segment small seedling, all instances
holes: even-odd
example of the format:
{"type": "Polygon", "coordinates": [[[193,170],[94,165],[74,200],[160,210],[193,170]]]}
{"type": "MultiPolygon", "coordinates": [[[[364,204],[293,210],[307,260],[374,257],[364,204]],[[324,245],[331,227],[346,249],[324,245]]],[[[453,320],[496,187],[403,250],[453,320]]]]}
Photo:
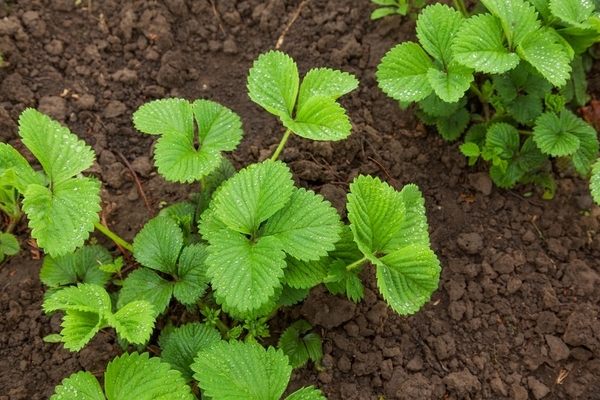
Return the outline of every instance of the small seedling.
{"type": "Polygon", "coordinates": [[[371,20],[379,19],[391,15],[400,15],[405,16],[410,13],[411,18],[416,19],[417,17],[417,11],[425,6],[426,0],[370,0],[374,3],[381,6],[372,12],[371,16],[371,20]]]}
{"type": "Polygon", "coordinates": [[[320,366],[320,362],[323,356],[321,337],[315,333],[307,333],[313,328],[306,320],[298,320],[285,330],[281,336],[277,347],[283,351],[285,355],[289,357],[289,361],[292,368],[299,368],[306,364],[309,360],[313,361],[318,369],[320,366]]]}

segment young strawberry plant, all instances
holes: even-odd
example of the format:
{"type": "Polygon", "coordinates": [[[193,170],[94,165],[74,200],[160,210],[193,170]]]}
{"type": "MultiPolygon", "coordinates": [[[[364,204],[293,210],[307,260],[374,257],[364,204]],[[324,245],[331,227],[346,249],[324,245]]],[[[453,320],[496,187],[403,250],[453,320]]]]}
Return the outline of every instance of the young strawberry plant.
{"type": "Polygon", "coordinates": [[[468,16],[462,0],[455,0],[457,10],[441,4],[435,4],[424,9],[417,22],[418,43],[405,42],[390,50],[382,60],[376,73],[380,88],[403,105],[415,103],[417,115],[427,124],[435,125],[442,136],[449,141],[457,140],[466,132],[461,150],[473,165],[479,158],[491,163],[490,176],[498,186],[509,188],[518,183],[534,182],[546,188],[546,198],[554,194],[554,184],[545,166],[549,157],[561,157],[569,159],[578,173],[587,176],[598,151],[596,131],[564,106],[570,102],[581,105],[586,98],[585,89],[584,59],[586,50],[600,38],[600,21],[592,2],[574,2],[567,0],[481,0],[484,12],[468,16]]]}
{"type": "MultiPolygon", "coordinates": [[[[234,150],[242,138],[241,120],[232,110],[208,100],[164,99],[144,104],[132,116],[135,127],[146,134],[160,135],[154,150],[158,172],[171,182],[200,183],[201,190],[187,201],[169,206],[137,232],[132,245],[98,223],[99,183],[79,174],[93,162],[93,151],[59,124],[33,110],[26,110],[20,118],[20,135],[42,166],[45,174],[39,175],[13,147],[0,144],[0,176],[14,176],[14,188],[23,195],[23,207],[39,245],[47,254],[40,276],[50,289],[42,306],[46,312],[65,311],[59,340],[70,350],[80,350],[99,330],[112,326],[125,350],[129,344],[147,345],[157,318],[167,313],[173,300],[204,316],[207,323],[165,328],[159,339],[164,359],[177,373],[158,361],[136,353],[116,359],[108,366],[104,386],[106,398],[138,399],[138,370],[148,371],[148,392],[159,399],[171,390],[186,399],[189,393],[178,384],[195,378],[206,397],[279,398],[287,385],[292,367],[313,360],[317,366],[322,355],[319,336],[308,332],[311,327],[299,322],[288,329],[279,343],[283,350],[265,349],[257,342],[270,335],[268,323],[280,306],[292,306],[306,297],[310,289],[323,282],[331,292],[361,301],[364,291],[360,273],[368,262],[375,267],[378,287],[391,308],[402,315],[417,312],[437,287],[441,265],[430,247],[423,197],[415,185],[407,185],[399,192],[377,178],[359,175],[350,185],[347,208],[349,224],[344,224],[331,204],[312,191],[296,187],[289,167],[277,159],[291,134],[313,140],[342,140],[350,134],[352,124],[336,99],[358,87],[358,81],[350,74],[325,68],[311,69],[301,81],[295,61],[283,53],[272,51],[257,58],[248,76],[249,98],[279,118],[286,130],[272,157],[236,172],[221,152],[234,150]],[[138,267],[125,276],[122,257],[114,261],[108,252],[97,245],[82,246],[94,226],[134,255],[138,267]],[[112,298],[104,287],[113,281],[120,290],[112,298]],[[125,389],[121,376],[131,376],[134,382],[125,389]]],[[[102,398],[99,384],[89,373],[79,373],[64,381],[54,398],[72,398],[78,390],[102,398]]],[[[320,392],[308,387],[287,397],[293,399],[321,398],[320,392]]]]}
{"type": "Polygon", "coordinates": [[[425,6],[426,2],[425,0],[371,0],[374,3],[380,6],[380,7],[373,11],[370,18],[374,20],[382,18],[386,16],[398,14],[404,16],[409,15],[413,19],[417,19],[417,11],[425,6]]]}

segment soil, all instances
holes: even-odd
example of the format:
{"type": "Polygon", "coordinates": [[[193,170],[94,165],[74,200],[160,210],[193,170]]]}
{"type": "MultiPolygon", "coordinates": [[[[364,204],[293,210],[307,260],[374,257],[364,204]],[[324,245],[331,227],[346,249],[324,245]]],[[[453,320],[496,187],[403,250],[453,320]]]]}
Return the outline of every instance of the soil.
{"type": "MultiPolygon", "coordinates": [[[[245,91],[247,72],[258,55],[276,47],[294,57],[302,74],[314,67],[331,67],[355,74],[361,83],[358,89],[340,99],[353,122],[353,133],[345,142],[327,143],[291,138],[281,158],[289,164],[299,185],[322,193],[343,215],[348,182],[359,174],[374,174],[399,189],[406,183],[416,183],[425,195],[432,245],[443,266],[440,284],[430,303],[413,316],[401,317],[390,310],[379,295],[372,270],[364,271],[365,299],[358,305],[315,288],[304,305],[280,312],[281,321],[305,316],[324,339],[324,371],[318,373],[311,365],[293,372],[289,390],[312,383],[330,399],[600,399],[600,263],[599,208],[593,205],[586,182],[554,166],[559,191],[553,201],[542,200],[529,186],[507,191],[493,187],[483,165],[468,167],[456,144],[446,142],[378,90],[373,72],[385,52],[401,41],[414,40],[415,22],[398,16],[370,22],[369,15],[375,6],[367,0],[269,0],[178,0],[94,1],[76,6],[73,0],[26,0],[0,2],[0,51],[6,62],[0,73],[0,141],[11,143],[30,157],[17,139],[17,119],[25,108],[34,107],[64,124],[94,148],[99,160],[89,171],[102,179],[103,216],[117,233],[129,241],[150,217],[123,157],[130,161],[154,210],[185,198],[198,187],[167,183],[157,174],[152,162],[153,138],[134,130],[130,115],[145,102],[162,97],[204,98],[220,102],[240,115],[246,132],[240,148],[228,156],[238,168],[268,157],[283,133],[277,119],[250,101],[245,91]]],[[[80,353],[71,353],[59,344],[43,343],[42,337],[60,330],[61,315],[45,316],[41,309],[44,288],[38,278],[42,255],[32,242],[25,222],[17,230],[23,251],[0,266],[0,400],[47,399],[62,379],[82,369],[101,375],[108,361],[121,352],[111,331],[101,332],[80,353]]],[[[592,93],[600,99],[600,82],[594,68],[590,77],[592,93]]],[[[98,241],[118,253],[111,241],[94,233],[98,241]]],[[[181,312],[179,319],[198,318],[181,312]]]]}

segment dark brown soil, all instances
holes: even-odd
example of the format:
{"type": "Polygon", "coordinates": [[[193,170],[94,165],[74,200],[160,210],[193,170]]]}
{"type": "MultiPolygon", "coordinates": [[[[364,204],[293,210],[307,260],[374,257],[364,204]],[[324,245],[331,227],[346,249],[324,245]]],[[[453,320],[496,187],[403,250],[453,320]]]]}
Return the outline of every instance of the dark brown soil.
{"type": "MultiPolygon", "coordinates": [[[[442,280],[430,303],[414,316],[401,317],[393,313],[380,298],[371,271],[365,271],[366,289],[364,301],[356,305],[317,288],[303,306],[282,312],[281,319],[305,316],[323,334],[326,370],[318,373],[310,366],[294,372],[290,388],[313,383],[330,399],[528,399],[600,399],[600,263],[599,208],[593,205],[586,182],[557,172],[559,192],[552,202],[522,195],[532,188],[520,187],[511,192],[493,188],[483,166],[468,167],[456,144],[449,144],[378,90],[373,72],[384,53],[400,41],[414,39],[414,22],[392,17],[374,23],[368,19],[374,6],[367,0],[269,0],[214,0],[215,7],[207,0],[95,0],[91,12],[69,0],[27,0],[0,2],[0,52],[8,63],[0,71],[0,140],[22,148],[16,138],[16,122],[21,111],[32,106],[62,122],[91,145],[99,156],[92,172],[103,180],[103,214],[116,232],[129,241],[150,216],[119,153],[132,162],[155,209],[183,198],[198,188],[165,183],[152,169],[152,138],[134,130],[130,115],[144,102],[161,97],[207,98],[221,103],[241,115],[246,134],[238,150],[229,157],[238,168],[267,157],[283,133],[278,121],[248,99],[245,78],[253,60],[276,45],[286,26],[303,6],[279,48],[295,58],[302,74],[314,67],[328,66],[355,74],[361,82],[359,89],[341,99],[354,125],[350,139],[336,143],[313,143],[293,137],[282,157],[291,166],[299,185],[319,191],[343,213],[347,184],[358,174],[375,174],[400,189],[406,183],[416,183],[425,195],[433,247],[442,262],[442,280]]],[[[28,239],[26,223],[18,231],[23,251],[0,266],[0,400],[48,399],[62,379],[82,369],[101,375],[108,361],[120,352],[110,331],[101,333],[79,353],[71,353],[58,344],[43,343],[42,336],[60,331],[60,314],[48,319],[40,309],[44,289],[39,281],[40,253],[28,239]]],[[[116,251],[111,242],[98,235],[98,241],[116,251]]]]}

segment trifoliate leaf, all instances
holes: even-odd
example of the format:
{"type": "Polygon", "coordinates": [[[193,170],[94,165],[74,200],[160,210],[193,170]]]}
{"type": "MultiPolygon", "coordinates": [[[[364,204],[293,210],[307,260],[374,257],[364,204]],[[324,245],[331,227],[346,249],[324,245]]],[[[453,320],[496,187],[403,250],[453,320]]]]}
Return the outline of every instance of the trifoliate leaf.
{"type": "Polygon", "coordinates": [[[278,349],[282,350],[285,355],[289,358],[290,365],[295,369],[305,365],[309,359],[309,355],[307,347],[301,337],[306,332],[313,328],[309,323],[304,320],[299,320],[290,325],[281,335],[277,345],[278,349]]]}
{"type": "Polygon", "coordinates": [[[544,164],[547,158],[535,144],[532,137],[529,137],[524,143],[520,150],[516,151],[509,157],[503,158],[503,162],[507,163],[503,166],[493,165],[490,169],[490,176],[496,185],[503,188],[510,188],[524,177],[528,173],[536,171],[544,164]]]}
{"type": "Polygon", "coordinates": [[[152,101],[141,106],[138,110],[133,113],[133,123],[138,130],[144,133],[154,135],[160,135],[164,134],[171,135],[180,135],[184,137],[189,137],[194,132],[192,106],[187,100],[183,99],[172,98],[152,101]]]}
{"type": "Polygon", "coordinates": [[[173,294],[176,299],[185,305],[190,305],[195,304],[198,299],[203,295],[207,288],[208,278],[206,275],[206,267],[205,262],[208,254],[206,250],[207,246],[203,244],[194,244],[184,248],[181,254],[177,270],[177,277],[179,278],[174,285],[173,294]]]}
{"type": "Polygon", "coordinates": [[[524,37],[530,33],[538,29],[541,25],[534,7],[527,2],[522,0],[482,0],[482,2],[491,13],[493,15],[499,18],[501,22],[503,31],[507,38],[510,45],[512,46],[520,44],[524,37]]]}
{"type": "Polygon", "coordinates": [[[298,303],[306,299],[309,294],[310,289],[296,289],[291,287],[287,285],[283,285],[281,294],[277,301],[277,305],[283,306],[285,307],[289,307],[298,303]]]}
{"type": "Polygon", "coordinates": [[[460,107],[464,107],[466,104],[466,98],[460,101],[451,103],[444,101],[433,91],[429,96],[422,100],[418,104],[422,111],[433,117],[446,117],[451,115],[455,113],[460,107]]]}
{"type": "Polygon", "coordinates": [[[600,205],[600,161],[596,161],[593,166],[590,181],[590,188],[591,194],[596,204],[600,205]]]}
{"type": "Polygon", "coordinates": [[[291,173],[286,165],[281,162],[275,162],[268,160],[262,163],[253,164],[242,170],[224,184],[214,198],[214,209],[216,216],[232,230],[253,236],[257,231],[261,223],[281,209],[288,202],[293,191],[293,182],[291,173]]]}
{"type": "Polygon", "coordinates": [[[558,40],[558,33],[549,29],[541,29],[532,32],[525,36],[518,46],[517,51],[520,57],[527,61],[546,79],[555,86],[559,87],[565,85],[571,70],[570,64],[571,60],[564,47],[558,40]]]}
{"type": "MultiPolygon", "coordinates": [[[[198,126],[198,138],[196,143],[192,117],[186,112],[184,116],[190,119],[189,123],[185,124],[185,131],[165,131],[162,136],[157,142],[155,149],[155,158],[159,173],[169,181],[190,182],[198,180],[207,175],[218,167],[221,163],[221,151],[229,151],[235,149],[242,137],[241,122],[239,117],[229,109],[217,103],[206,100],[197,100],[190,106],[198,126]]],[[[149,102],[147,109],[143,106],[135,113],[139,115],[137,120],[144,119],[151,120],[154,116],[153,109],[164,104],[160,103],[155,105],[149,102]]],[[[181,107],[180,103],[170,102],[173,106],[181,107]]],[[[170,129],[169,125],[165,129],[170,129]]]]}
{"type": "Polygon", "coordinates": [[[0,233],[0,254],[9,255],[13,255],[17,254],[20,250],[19,243],[15,236],[9,233],[0,233]]]}
{"type": "Polygon", "coordinates": [[[322,394],[321,390],[316,389],[312,386],[308,386],[300,389],[294,392],[288,396],[285,400],[327,400],[322,394]]]}
{"type": "Polygon", "coordinates": [[[189,382],[193,379],[193,372],[191,367],[198,352],[209,347],[215,343],[221,340],[221,335],[217,329],[195,322],[191,322],[174,329],[169,334],[167,338],[161,340],[161,357],[163,361],[169,363],[173,369],[180,371],[184,379],[189,382]]]}
{"type": "Polygon", "coordinates": [[[119,334],[121,338],[125,339],[131,343],[140,344],[145,344],[149,340],[154,328],[156,314],[152,304],[144,300],[129,302],[114,314],[107,315],[107,319],[110,325],[114,327],[119,334]]]}
{"type": "Polygon", "coordinates": [[[155,272],[146,268],[139,268],[128,275],[123,282],[123,286],[119,292],[117,307],[121,308],[132,301],[143,300],[150,302],[154,307],[154,316],[156,317],[164,312],[168,306],[173,292],[174,282],[170,282],[162,278],[155,272]]]}
{"type": "Polygon", "coordinates": [[[540,169],[544,164],[548,157],[542,153],[542,152],[539,148],[535,143],[532,137],[529,137],[523,144],[519,152],[519,154],[514,161],[518,163],[520,169],[521,169],[526,173],[536,171],[540,169]]]}
{"type": "Polygon", "coordinates": [[[397,222],[401,227],[382,250],[382,252],[387,254],[401,249],[407,246],[415,244],[426,246],[430,245],[427,220],[425,212],[425,201],[418,187],[413,184],[409,184],[404,187],[400,193],[403,199],[406,215],[403,222],[397,222]]]}
{"type": "Polygon", "coordinates": [[[110,313],[111,309],[111,301],[109,296],[105,289],[100,286],[92,284],[83,284],[81,283],[76,286],[71,286],[59,291],[43,302],[42,307],[46,313],[61,310],[70,311],[74,310],[100,314],[110,313]]]}
{"type": "Polygon", "coordinates": [[[33,109],[26,109],[19,118],[19,131],[22,141],[39,161],[50,180],[54,184],[59,184],[65,180],[70,178],[91,166],[94,160],[94,154],[92,149],[70,132],[68,128],[62,126],[57,122],[33,109]]]}
{"type": "Polygon", "coordinates": [[[405,207],[401,194],[395,191],[392,187],[376,178],[360,175],[350,185],[350,191],[347,204],[348,218],[351,222],[350,226],[354,235],[354,239],[362,253],[370,259],[374,253],[378,253],[399,230],[405,218],[405,207]]]}
{"type": "Polygon", "coordinates": [[[590,27],[590,25],[587,21],[595,10],[595,7],[592,1],[588,0],[549,0],[549,7],[553,15],[557,17],[568,24],[585,28],[590,27]]]}
{"type": "Polygon", "coordinates": [[[428,96],[433,90],[427,76],[428,71],[433,65],[432,61],[419,44],[411,42],[405,42],[398,45],[386,53],[378,67],[376,74],[379,86],[384,93],[396,100],[408,102],[412,102],[421,100],[428,96]]]}
{"type": "Polygon", "coordinates": [[[486,148],[493,151],[498,156],[503,159],[510,159],[518,152],[520,139],[517,129],[511,125],[506,123],[497,123],[490,126],[487,132],[486,141],[486,148]]]}
{"type": "Polygon", "coordinates": [[[133,252],[137,261],[144,266],[150,268],[173,275],[175,272],[175,265],[182,247],[183,247],[183,234],[180,228],[172,218],[166,217],[155,217],[146,223],[142,229],[136,236],[133,243],[133,252]]]}
{"type": "Polygon", "coordinates": [[[64,347],[72,351],[79,351],[88,343],[97,332],[105,326],[105,320],[100,314],[93,312],[74,310],[69,310],[63,318],[61,334],[64,347]]]}
{"type": "Polygon", "coordinates": [[[29,225],[32,229],[31,236],[35,238],[39,246],[52,256],[59,256],[75,250],[75,248],[80,247],[89,236],[89,232],[94,231],[94,222],[100,220],[97,213],[101,210],[99,192],[100,185],[97,181],[87,178],[72,178],[53,185],[52,191],[44,186],[32,184],[27,187],[24,193],[23,208],[29,219],[29,225]]]}
{"type": "Polygon", "coordinates": [[[274,236],[282,242],[284,251],[297,259],[306,261],[319,259],[335,248],[335,244],[339,239],[339,232],[341,228],[339,215],[329,202],[324,200],[322,196],[302,188],[295,189],[288,203],[268,220],[264,227],[262,236],[274,236]]]}
{"type": "Polygon", "coordinates": [[[432,293],[437,289],[441,268],[436,255],[426,246],[415,244],[389,254],[379,259],[377,266],[377,275],[378,285],[384,298],[391,308],[402,315],[412,314],[418,310],[423,304],[429,300],[432,293]]]}
{"type": "Polygon", "coordinates": [[[269,112],[280,117],[285,116],[291,117],[296,101],[299,84],[299,76],[296,64],[290,56],[278,51],[271,51],[267,53],[260,55],[253,65],[249,72],[248,81],[248,89],[250,98],[269,112]]]}
{"type": "Polygon", "coordinates": [[[281,120],[284,126],[289,129],[297,135],[308,139],[326,141],[336,141],[344,139],[350,135],[351,125],[343,107],[339,104],[331,97],[321,95],[309,97],[300,108],[299,106],[296,117],[293,119],[287,116],[282,116],[281,120]]]}
{"type": "Polygon", "coordinates": [[[543,114],[536,120],[536,124],[533,130],[533,139],[540,149],[545,153],[555,157],[573,155],[580,145],[580,141],[575,132],[580,131],[584,132],[592,128],[583,121],[567,110],[562,110],[559,115],[553,112],[547,112],[543,114]]]}
{"type": "Polygon", "coordinates": [[[279,399],[288,384],[292,369],[283,351],[272,348],[265,349],[259,344],[244,343],[234,341],[230,342],[219,342],[207,349],[200,352],[191,367],[196,372],[194,376],[199,382],[199,386],[205,395],[212,398],[223,399],[253,400],[262,399],[279,399]]]}
{"type": "Polygon", "coordinates": [[[332,98],[334,100],[345,94],[349,93],[358,87],[358,81],[353,75],[343,72],[326,68],[319,68],[317,69],[311,69],[306,75],[301,83],[298,99],[298,109],[302,109],[309,98],[317,96],[323,96],[332,98]]]}
{"type": "Polygon", "coordinates": [[[453,58],[452,52],[450,46],[453,37],[463,20],[461,13],[452,8],[438,3],[425,8],[417,19],[416,30],[419,41],[427,53],[429,53],[435,59],[440,61],[445,66],[449,65],[453,58]]]}
{"type": "Polygon", "coordinates": [[[99,267],[104,264],[108,264],[112,263],[112,258],[109,252],[104,247],[97,245],[85,246],[71,253],[56,257],[48,256],[45,257],[40,272],[40,279],[46,286],[55,286],[73,284],[80,282],[96,284],[103,287],[110,279],[112,274],[102,271],[99,267]]]}
{"type": "Polygon", "coordinates": [[[322,282],[327,273],[328,266],[331,261],[327,256],[317,260],[307,261],[301,261],[289,255],[286,259],[287,267],[284,271],[284,275],[283,282],[293,288],[300,289],[308,289],[313,287],[322,282]]]}
{"type": "Polygon", "coordinates": [[[126,353],[110,362],[107,367],[105,375],[105,392],[108,400],[123,400],[127,399],[146,400],[191,400],[195,398],[179,371],[170,368],[170,364],[163,362],[157,357],[149,358],[148,353],[139,354],[135,352],[130,354],[126,353]]]}
{"type": "Polygon", "coordinates": [[[30,184],[36,184],[41,185],[42,181],[23,156],[19,152],[9,145],[4,143],[0,143],[0,176],[3,176],[11,168],[14,172],[14,185],[20,193],[24,193],[26,187],[30,184]]]}
{"type": "Polygon", "coordinates": [[[242,234],[224,229],[213,236],[211,240],[210,253],[206,261],[208,265],[207,275],[211,278],[212,287],[229,307],[234,307],[241,312],[250,311],[259,308],[268,301],[270,297],[274,295],[275,288],[280,286],[280,280],[283,276],[283,270],[286,265],[281,242],[273,236],[263,237],[257,240],[250,240],[242,234]]]}
{"type": "Polygon", "coordinates": [[[450,103],[458,102],[469,88],[474,79],[472,70],[457,63],[451,63],[443,71],[436,68],[430,68],[427,74],[430,83],[436,94],[444,101],[450,103]]]}
{"type": "Polygon", "coordinates": [[[453,40],[451,48],[453,52],[455,60],[468,67],[480,72],[497,74],[505,72],[514,68],[519,64],[519,57],[504,47],[503,40],[503,34],[500,20],[489,14],[475,15],[464,21],[458,30],[453,40]]]}
{"type": "Polygon", "coordinates": [[[50,400],[78,400],[82,399],[89,400],[106,400],[99,382],[91,372],[85,371],[80,371],[80,372],[73,374],[68,378],[63,379],[60,385],[55,388],[55,394],[50,397],[50,400]]]}
{"type": "Polygon", "coordinates": [[[463,107],[458,109],[454,114],[448,117],[441,117],[437,119],[436,127],[441,136],[446,140],[453,141],[459,138],[462,133],[466,130],[470,121],[470,115],[467,109],[463,107]]]}

